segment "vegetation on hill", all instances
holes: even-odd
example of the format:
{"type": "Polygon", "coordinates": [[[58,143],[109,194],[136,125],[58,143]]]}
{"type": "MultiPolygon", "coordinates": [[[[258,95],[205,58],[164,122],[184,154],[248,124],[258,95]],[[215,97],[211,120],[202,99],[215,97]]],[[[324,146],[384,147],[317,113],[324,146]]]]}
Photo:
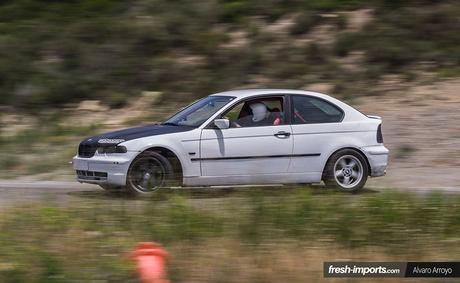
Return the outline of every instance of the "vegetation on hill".
{"type": "Polygon", "coordinates": [[[312,1],[296,0],[272,1],[216,0],[194,1],[142,0],[130,1],[90,0],[75,1],[37,0],[0,1],[0,104],[31,109],[50,107],[86,99],[100,99],[115,107],[121,106],[128,98],[145,90],[164,91],[167,99],[195,98],[217,91],[245,86],[261,86],[299,88],[312,83],[325,82],[335,85],[335,94],[342,95],[373,92],[371,90],[356,90],[357,85],[378,80],[381,75],[388,73],[404,73],[409,80],[420,67],[417,63],[428,62],[429,71],[439,71],[443,74],[456,75],[460,61],[460,36],[456,29],[460,24],[460,2],[452,0],[441,1],[423,0],[398,1],[382,0],[324,0],[312,1]],[[347,30],[349,18],[345,12],[364,8],[372,10],[372,20],[361,30],[347,30]],[[320,25],[332,26],[333,44],[324,44],[313,41],[302,43],[301,39],[306,38],[320,25]],[[363,51],[365,58],[358,69],[351,72],[340,64],[340,58],[354,51],[363,51]],[[289,28],[275,31],[272,27],[284,19],[291,21],[289,28]],[[239,31],[242,38],[234,38],[239,31]]]}

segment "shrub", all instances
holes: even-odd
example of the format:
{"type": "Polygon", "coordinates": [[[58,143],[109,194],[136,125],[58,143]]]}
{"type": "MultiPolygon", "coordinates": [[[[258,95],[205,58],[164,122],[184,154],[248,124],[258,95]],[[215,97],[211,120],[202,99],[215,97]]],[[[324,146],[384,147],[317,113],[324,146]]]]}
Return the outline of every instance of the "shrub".
{"type": "Polygon", "coordinates": [[[307,33],[312,27],[316,25],[320,22],[322,18],[316,13],[308,11],[306,11],[296,16],[294,24],[291,26],[290,31],[291,35],[297,35],[307,33]]]}

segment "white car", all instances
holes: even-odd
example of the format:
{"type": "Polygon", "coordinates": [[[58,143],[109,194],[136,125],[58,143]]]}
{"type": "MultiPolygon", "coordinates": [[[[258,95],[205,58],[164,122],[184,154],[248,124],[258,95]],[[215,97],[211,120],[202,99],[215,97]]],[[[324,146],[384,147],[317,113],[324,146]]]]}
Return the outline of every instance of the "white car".
{"type": "Polygon", "coordinates": [[[291,183],[306,184],[324,181],[326,185],[352,191],[362,188],[369,176],[375,177],[385,175],[389,151],[384,147],[381,126],[382,120],[376,116],[366,116],[345,103],[326,95],[307,91],[278,89],[252,89],[230,91],[214,94],[197,101],[177,113],[163,123],[127,129],[108,133],[86,139],[80,143],[77,156],[72,159],[78,182],[98,184],[105,189],[124,189],[137,194],[146,194],[176,182],[183,186],[207,186],[249,184],[286,184],[291,183]]]}

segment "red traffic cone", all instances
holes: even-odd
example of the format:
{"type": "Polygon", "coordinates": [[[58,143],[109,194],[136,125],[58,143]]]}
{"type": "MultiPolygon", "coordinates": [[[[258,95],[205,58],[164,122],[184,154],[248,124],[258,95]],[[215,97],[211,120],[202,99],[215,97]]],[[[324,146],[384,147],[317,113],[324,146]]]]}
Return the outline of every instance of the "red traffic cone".
{"type": "Polygon", "coordinates": [[[165,266],[166,261],[169,256],[169,254],[157,244],[152,242],[144,242],[138,244],[136,248],[130,255],[132,259],[136,262],[137,267],[137,271],[142,282],[147,283],[169,283],[166,273],[165,266]]]}

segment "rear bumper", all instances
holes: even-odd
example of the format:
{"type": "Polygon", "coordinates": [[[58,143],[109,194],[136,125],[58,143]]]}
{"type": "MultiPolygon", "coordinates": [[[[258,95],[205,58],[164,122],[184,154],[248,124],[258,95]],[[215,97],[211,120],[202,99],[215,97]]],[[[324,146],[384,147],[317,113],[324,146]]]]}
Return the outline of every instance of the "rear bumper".
{"type": "Polygon", "coordinates": [[[365,154],[369,162],[370,168],[371,169],[370,176],[373,177],[384,176],[386,173],[386,169],[388,165],[389,150],[382,145],[375,146],[371,146],[363,147],[361,149],[365,154]]]}
{"type": "Polygon", "coordinates": [[[126,178],[129,166],[137,154],[137,152],[127,152],[129,153],[104,155],[96,155],[90,158],[83,158],[75,156],[72,161],[73,167],[76,172],[76,180],[83,183],[119,185],[122,186],[126,185],[126,178]]]}

